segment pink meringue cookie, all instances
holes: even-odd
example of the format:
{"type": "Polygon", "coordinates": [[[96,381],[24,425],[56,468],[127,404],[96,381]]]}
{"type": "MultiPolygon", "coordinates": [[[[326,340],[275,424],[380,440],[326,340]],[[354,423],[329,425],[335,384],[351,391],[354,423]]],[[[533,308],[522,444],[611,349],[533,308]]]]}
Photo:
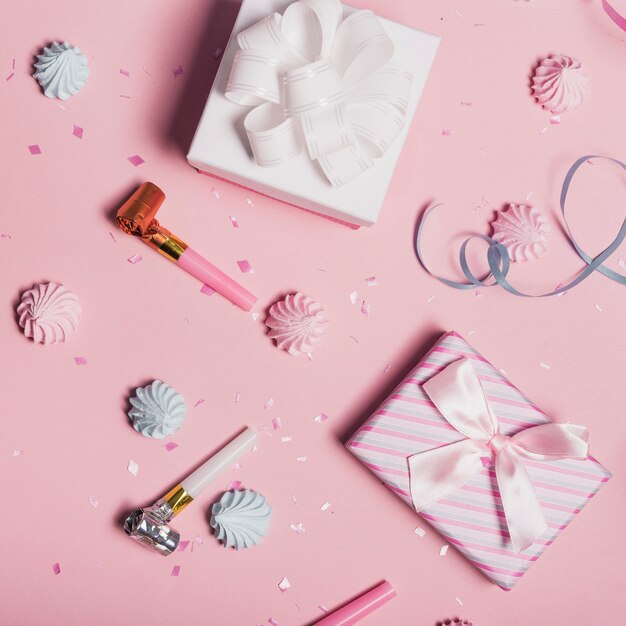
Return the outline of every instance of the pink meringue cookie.
{"type": "Polygon", "coordinates": [[[328,321],[326,314],[319,303],[309,296],[299,292],[289,295],[283,300],[276,303],[270,308],[268,317],[265,323],[269,329],[268,336],[276,341],[277,348],[286,350],[291,355],[297,356],[303,353],[310,353],[319,342],[325,331],[328,321]]]}
{"type": "Polygon", "coordinates": [[[25,336],[32,339],[36,343],[50,344],[64,341],[75,332],[80,318],[81,308],[77,297],[65,287],[54,282],[37,284],[22,294],[21,301],[17,308],[17,313],[19,320],[19,325],[23,330],[25,336]]]}
{"type": "Polygon", "coordinates": [[[492,222],[493,232],[492,238],[506,247],[512,261],[526,261],[534,259],[547,250],[547,236],[549,232],[549,227],[546,219],[536,208],[521,204],[519,205],[511,203],[506,210],[498,212],[496,221],[492,222]]]}
{"type": "Polygon", "coordinates": [[[564,55],[552,55],[542,61],[535,71],[532,88],[537,102],[553,114],[559,114],[581,105],[589,92],[589,78],[582,72],[580,60],[564,55]]]}

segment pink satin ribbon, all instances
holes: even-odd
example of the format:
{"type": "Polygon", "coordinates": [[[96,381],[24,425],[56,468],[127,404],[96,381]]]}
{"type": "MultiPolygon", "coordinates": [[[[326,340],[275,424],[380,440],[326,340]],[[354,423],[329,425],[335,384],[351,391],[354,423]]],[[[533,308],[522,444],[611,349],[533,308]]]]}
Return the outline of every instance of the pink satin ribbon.
{"type": "Polygon", "coordinates": [[[462,486],[484,467],[483,458],[495,459],[495,471],[511,543],[516,554],[525,550],[546,531],[547,525],[529,476],[522,460],[548,461],[568,458],[584,460],[588,455],[588,432],[585,427],[568,424],[544,424],[523,430],[512,436],[501,434],[499,423],[487,399],[477,374],[469,360],[461,359],[448,366],[421,386],[447,421],[467,439],[413,455],[408,458],[412,501],[418,512],[462,486]]]}

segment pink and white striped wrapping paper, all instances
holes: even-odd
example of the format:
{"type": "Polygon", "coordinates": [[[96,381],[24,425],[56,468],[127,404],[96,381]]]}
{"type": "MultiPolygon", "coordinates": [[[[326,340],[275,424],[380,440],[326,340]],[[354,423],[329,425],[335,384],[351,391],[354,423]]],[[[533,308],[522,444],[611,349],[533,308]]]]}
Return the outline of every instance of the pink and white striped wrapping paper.
{"type": "MultiPolygon", "coordinates": [[[[610,477],[610,472],[590,456],[587,460],[564,460],[545,462],[524,461],[548,524],[548,531],[520,555],[512,550],[493,467],[486,467],[466,484],[420,513],[442,536],[490,579],[504,590],[510,590],[610,477]]],[[[462,435],[445,420],[422,389],[421,384],[450,363],[464,357],[472,361],[504,435],[511,435],[525,428],[552,421],[456,332],[450,332],[443,335],[424,358],[346,444],[347,448],[381,479],[385,485],[412,507],[409,482],[408,457],[416,453],[463,439],[462,435]]]]}

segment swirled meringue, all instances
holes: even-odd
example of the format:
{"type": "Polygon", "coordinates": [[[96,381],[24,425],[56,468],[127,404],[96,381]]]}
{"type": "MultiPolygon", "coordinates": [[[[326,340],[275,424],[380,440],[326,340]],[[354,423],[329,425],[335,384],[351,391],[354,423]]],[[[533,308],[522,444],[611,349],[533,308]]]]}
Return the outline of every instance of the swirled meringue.
{"type": "Polygon", "coordinates": [[[128,413],[136,431],[147,437],[161,439],[172,434],[180,428],[187,416],[187,407],[182,396],[171,386],[156,379],[151,384],[144,387],[138,387],[135,392],[136,396],[129,399],[132,408],[128,413]]]}
{"type": "Polygon", "coordinates": [[[67,42],[62,43],[54,42],[48,47],[44,47],[42,54],[37,55],[38,61],[33,66],[37,69],[33,74],[43,89],[45,95],[50,98],[58,98],[64,101],[68,99],[71,95],[75,95],[85,84],[89,75],[89,71],[87,58],[78,47],[74,47],[67,42]]]}
{"type": "Polygon", "coordinates": [[[543,60],[537,68],[534,75],[532,88],[537,102],[554,114],[559,114],[581,105],[589,92],[589,78],[582,72],[580,60],[564,55],[553,55],[543,60]]]}
{"type": "Polygon", "coordinates": [[[265,497],[255,491],[247,490],[226,491],[220,501],[214,504],[211,512],[210,525],[215,531],[216,537],[226,547],[233,547],[237,550],[257,545],[269,532],[272,510],[265,497]]]}
{"type": "Polygon", "coordinates": [[[319,342],[325,331],[328,321],[326,314],[319,303],[309,296],[299,292],[289,295],[283,300],[276,303],[269,309],[269,314],[265,324],[270,329],[268,336],[276,341],[277,347],[286,351],[292,355],[298,355],[302,353],[310,353],[319,342]]]}
{"type": "Polygon", "coordinates": [[[492,238],[506,247],[512,261],[526,261],[534,259],[547,250],[547,236],[549,232],[549,227],[546,219],[536,208],[521,204],[512,204],[503,211],[498,212],[497,219],[492,223],[493,231],[492,238]]]}
{"type": "Polygon", "coordinates": [[[52,282],[37,284],[22,294],[20,303],[16,310],[19,321],[19,325],[23,330],[25,336],[32,339],[36,343],[48,344],[65,341],[74,333],[78,325],[81,312],[81,308],[77,296],[62,285],[52,282]]]}

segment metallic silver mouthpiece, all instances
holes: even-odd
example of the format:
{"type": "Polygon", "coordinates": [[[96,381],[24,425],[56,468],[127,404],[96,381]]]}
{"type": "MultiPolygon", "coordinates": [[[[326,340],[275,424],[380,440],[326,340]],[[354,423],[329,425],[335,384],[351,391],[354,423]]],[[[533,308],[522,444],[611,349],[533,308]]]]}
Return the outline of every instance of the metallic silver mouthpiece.
{"type": "Polygon", "coordinates": [[[125,519],[124,530],[129,536],[144,546],[154,550],[165,556],[169,555],[176,550],[180,539],[180,534],[173,528],[167,525],[174,515],[172,510],[165,500],[160,500],[150,507],[135,510],[125,519]]]}

